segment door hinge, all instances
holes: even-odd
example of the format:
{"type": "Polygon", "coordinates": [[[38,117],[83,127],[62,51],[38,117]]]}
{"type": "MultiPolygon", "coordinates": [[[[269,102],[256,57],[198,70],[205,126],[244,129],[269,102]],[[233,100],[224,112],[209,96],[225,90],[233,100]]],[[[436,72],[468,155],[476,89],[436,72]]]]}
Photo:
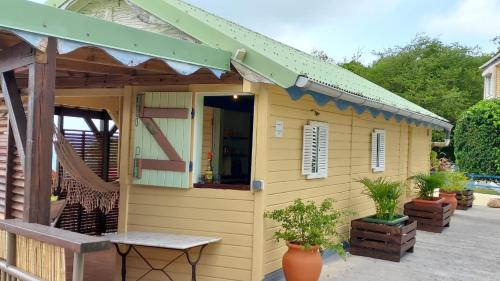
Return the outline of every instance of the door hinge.
{"type": "Polygon", "coordinates": [[[189,163],[189,172],[192,172],[193,170],[193,163],[191,160],[189,163]]]}
{"type": "Polygon", "coordinates": [[[191,111],[191,118],[194,119],[195,117],[195,112],[194,107],[191,111]]]}

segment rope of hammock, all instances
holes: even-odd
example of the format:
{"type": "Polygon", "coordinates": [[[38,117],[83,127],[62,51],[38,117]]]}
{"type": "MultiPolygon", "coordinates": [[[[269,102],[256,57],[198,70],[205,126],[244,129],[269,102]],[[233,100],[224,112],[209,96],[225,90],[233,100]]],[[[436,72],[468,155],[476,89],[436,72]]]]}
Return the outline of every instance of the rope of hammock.
{"type": "Polygon", "coordinates": [[[86,211],[91,211],[98,208],[106,214],[113,209],[119,197],[119,184],[106,182],[91,170],[83,160],[77,153],[71,144],[67,141],[59,130],[55,127],[53,142],[59,163],[63,166],[63,176],[61,186],[62,189],[67,190],[67,198],[68,203],[79,203],[84,207],[86,211]]]}

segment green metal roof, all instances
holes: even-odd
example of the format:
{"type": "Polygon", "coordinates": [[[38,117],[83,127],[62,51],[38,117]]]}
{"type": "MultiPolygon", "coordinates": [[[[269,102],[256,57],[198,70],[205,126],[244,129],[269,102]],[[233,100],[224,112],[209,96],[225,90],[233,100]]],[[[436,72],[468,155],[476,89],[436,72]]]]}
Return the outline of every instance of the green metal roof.
{"type": "Polygon", "coordinates": [[[265,36],[179,0],[129,0],[129,1],[193,37],[210,46],[227,50],[234,54],[238,49],[245,49],[247,54],[242,63],[249,68],[285,88],[293,87],[299,76],[304,76],[315,82],[370,99],[402,109],[408,110],[441,120],[445,119],[369,81],[337,65],[324,62],[310,55],[265,36]]]}
{"type": "Polygon", "coordinates": [[[100,47],[104,47],[159,58],[223,70],[230,70],[231,53],[226,51],[188,42],[149,32],[105,21],[75,13],[24,0],[2,0],[0,12],[0,27],[9,28],[88,44],[100,47]]]}

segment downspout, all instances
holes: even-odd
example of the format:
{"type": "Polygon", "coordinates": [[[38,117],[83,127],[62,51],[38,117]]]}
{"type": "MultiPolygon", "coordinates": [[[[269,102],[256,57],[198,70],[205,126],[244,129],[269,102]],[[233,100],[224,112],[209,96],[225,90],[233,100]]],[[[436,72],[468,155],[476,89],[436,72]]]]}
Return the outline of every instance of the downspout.
{"type": "Polygon", "coordinates": [[[445,140],[442,142],[432,142],[432,147],[442,148],[447,147],[450,145],[451,141],[451,130],[447,130],[445,131],[446,133],[445,140]]]}

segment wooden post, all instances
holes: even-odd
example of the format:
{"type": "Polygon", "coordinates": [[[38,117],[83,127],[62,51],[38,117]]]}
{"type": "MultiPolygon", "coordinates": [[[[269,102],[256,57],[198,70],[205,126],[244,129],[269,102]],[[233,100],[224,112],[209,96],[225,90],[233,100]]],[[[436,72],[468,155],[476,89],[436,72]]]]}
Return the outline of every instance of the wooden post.
{"type": "Polygon", "coordinates": [[[46,225],[49,225],[50,207],[50,193],[52,181],[51,178],[52,170],[51,166],[52,152],[54,102],[56,67],[56,42],[54,38],[49,38],[46,53],[37,53],[36,59],[35,63],[29,66],[28,100],[27,113],[28,113],[25,170],[24,168],[25,181],[24,221],[46,225]]]}
{"type": "Polygon", "coordinates": [[[102,168],[102,178],[104,181],[108,181],[109,173],[109,160],[110,142],[109,121],[109,119],[105,118],[101,120],[100,127],[101,125],[102,146],[103,157],[102,168]]]}
{"type": "Polygon", "coordinates": [[[8,232],[6,234],[6,262],[8,266],[16,266],[16,234],[8,232]]]}
{"type": "Polygon", "coordinates": [[[76,252],[74,254],[73,264],[73,268],[72,281],[83,281],[84,263],[84,256],[82,253],[76,252]]]}

